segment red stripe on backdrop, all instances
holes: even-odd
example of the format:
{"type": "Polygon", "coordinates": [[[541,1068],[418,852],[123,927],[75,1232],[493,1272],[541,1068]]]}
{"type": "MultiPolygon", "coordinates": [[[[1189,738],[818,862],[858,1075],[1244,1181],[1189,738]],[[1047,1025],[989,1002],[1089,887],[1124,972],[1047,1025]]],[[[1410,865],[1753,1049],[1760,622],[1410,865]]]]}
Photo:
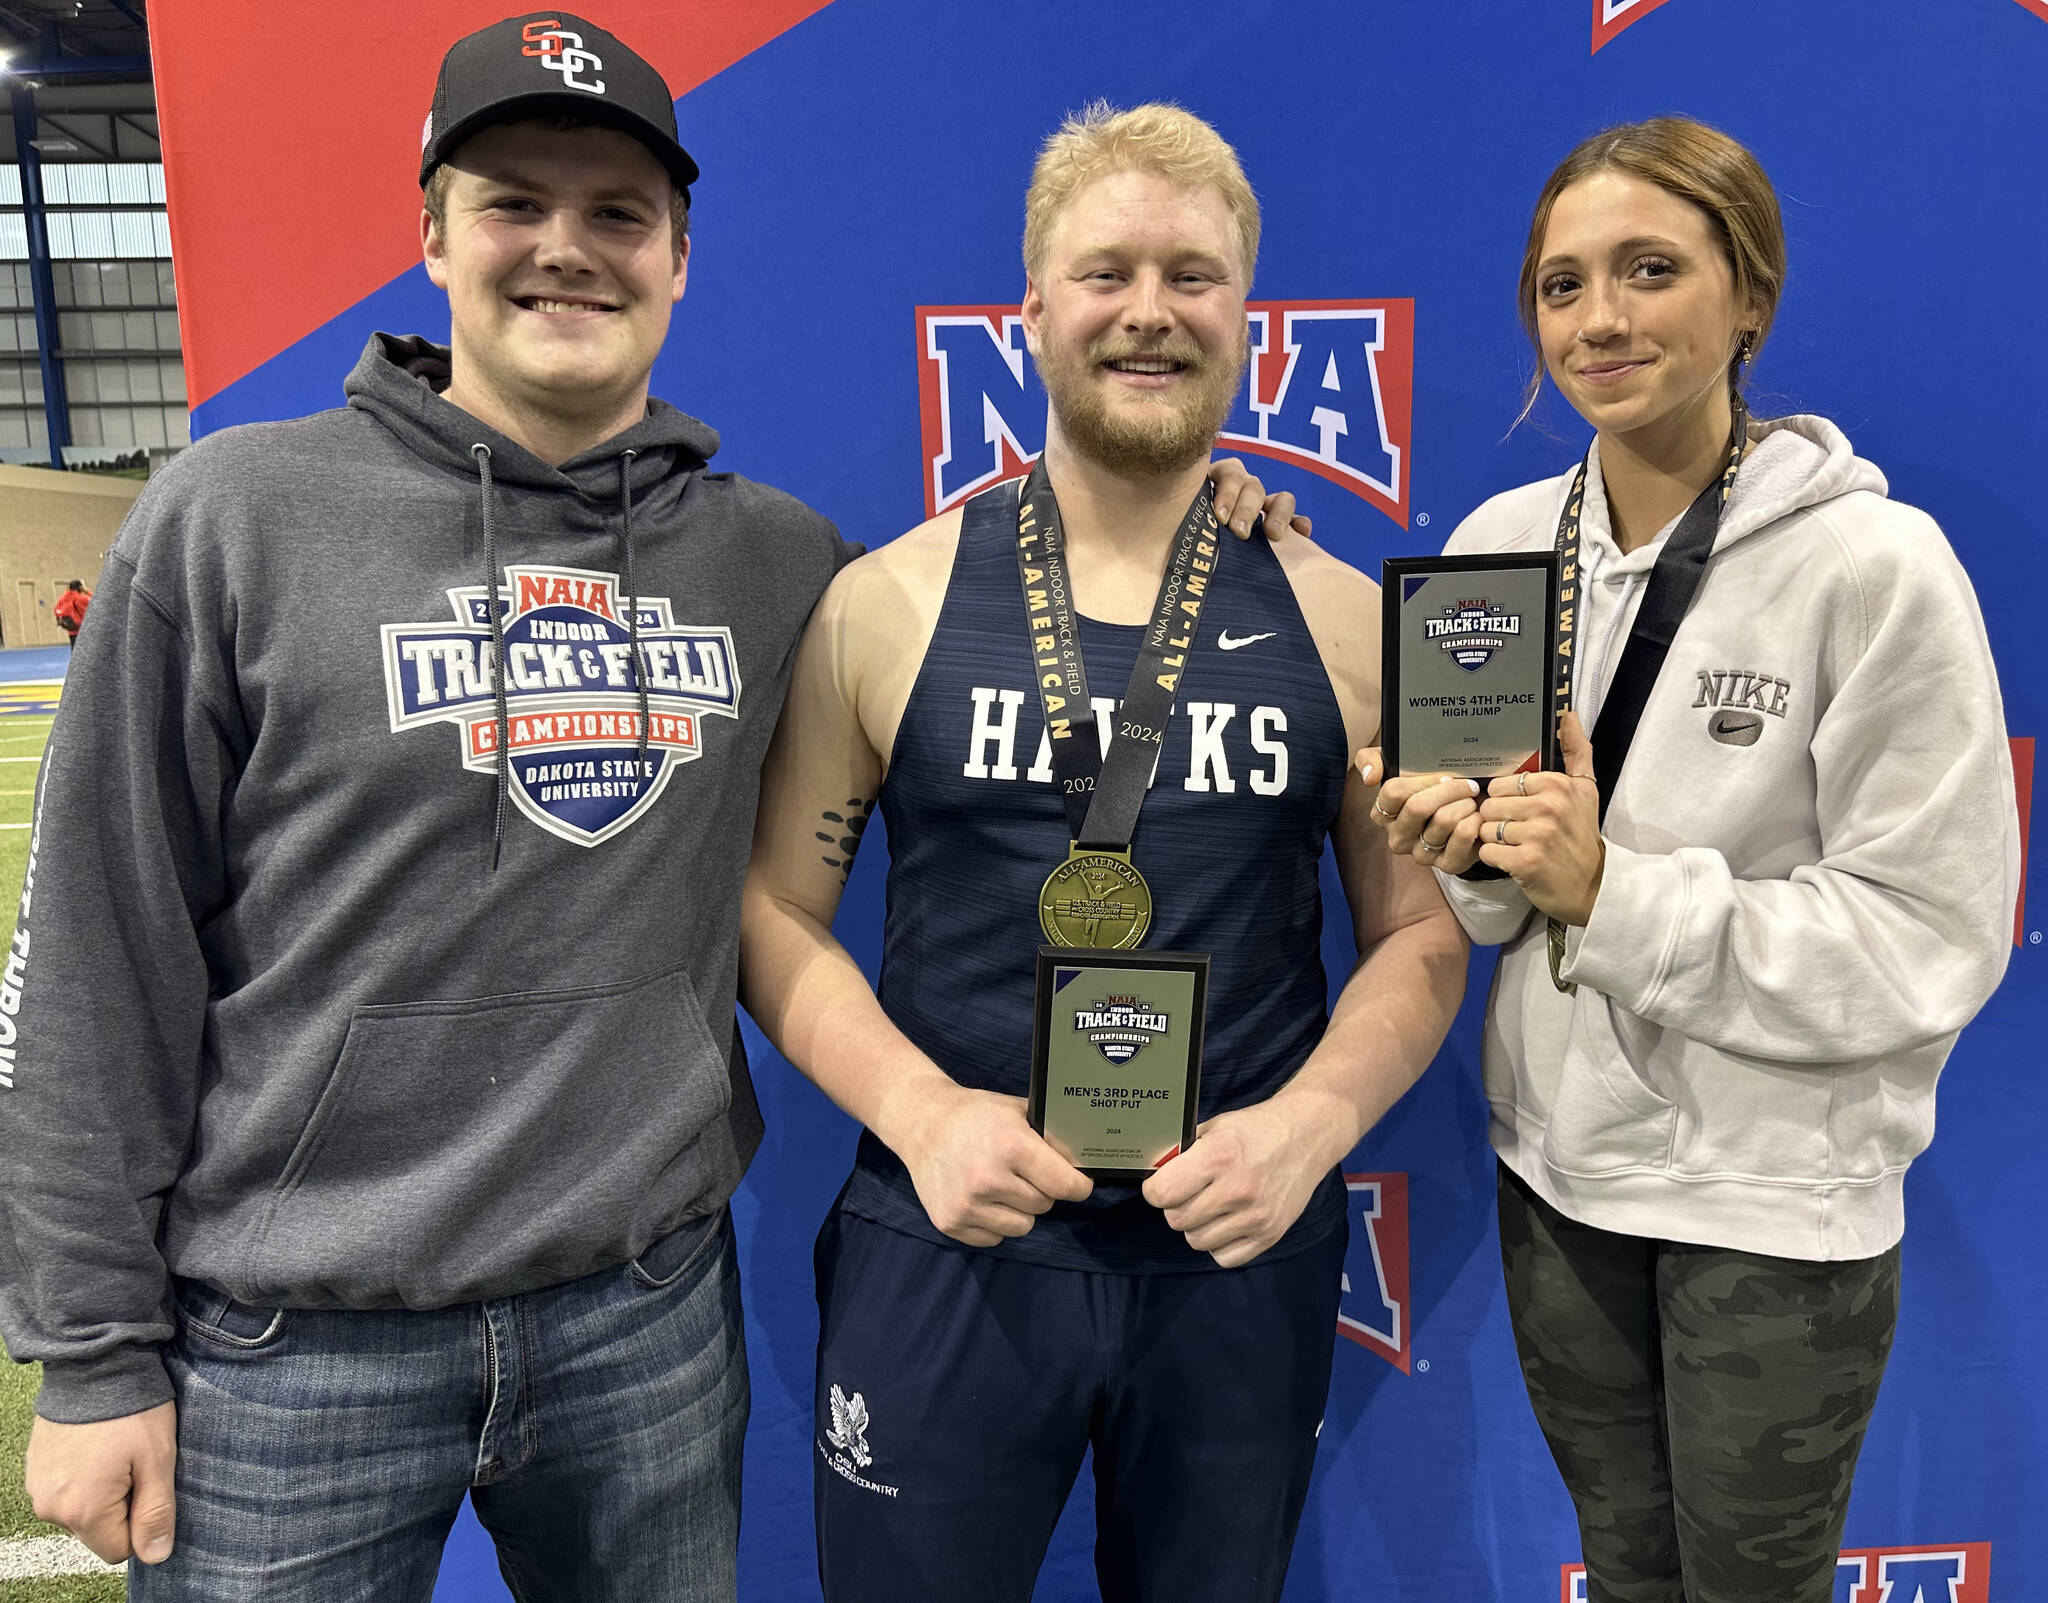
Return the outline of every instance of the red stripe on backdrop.
{"type": "MultiPolygon", "coordinates": [[[[191,404],[202,403],[417,262],[418,149],[441,55],[454,39],[518,11],[508,0],[409,0],[404,6],[282,5],[275,0],[155,0],[150,29],[191,404]]],[[[680,97],[827,5],[831,0],[582,0],[572,8],[644,53],[680,97]]]]}
{"type": "Polygon", "coordinates": [[[2018,0],[2021,5],[2044,20],[2048,22],[2048,0],[2018,0]]]}
{"type": "Polygon", "coordinates": [[[2015,919],[2014,944],[2019,946],[2024,940],[2026,874],[2029,844],[2035,741],[2033,737],[2010,737],[2022,853],[2020,890],[2015,919]]]}

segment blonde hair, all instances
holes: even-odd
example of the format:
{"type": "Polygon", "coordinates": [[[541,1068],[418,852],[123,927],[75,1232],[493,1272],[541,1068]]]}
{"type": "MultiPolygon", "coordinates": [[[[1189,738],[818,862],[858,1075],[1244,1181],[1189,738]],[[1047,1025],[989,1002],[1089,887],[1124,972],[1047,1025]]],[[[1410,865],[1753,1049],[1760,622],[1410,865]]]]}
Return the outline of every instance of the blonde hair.
{"type": "Polygon", "coordinates": [[[1247,286],[1256,263],[1260,233],[1260,207],[1233,148],[1207,122],[1174,105],[1154,102],[1122,112],[1099,99],[1067,117],[1041,148],[1026,196],[1023,259],[1027,272],[1035,277],[1042,267],[1057,220],[1076,195],[1097,179],[1119,172],[1151,173],[1186,186],[1211,186],[1219,192],[1233,221],[1247,286]]]}
{"type": "MultiPolygon", "coordinates": [[[[422,206],[434,225],[437,234],[446,238],[446,206],[454,168],[449,162],[443,162],[434,168],[423,185],[422,206]]],[[[689,232],[689,200],[684,191],[671,180],[670,218],[673,249],[679,253],[689,232]]],[[[609,127],[613,125],[567,115],[556,117],[526,119],[552,131],[564,131],[585,127],[609,127]]]]}
{"type": "Polygon", "coordinates": [[[1601,171],[1618,171],[1655,185],[1705,212],[1715,230],[1732,273],[1737,308],[1758,320],[1756,335],[1728,365],[1730,392],[1738,391],[1742,362],[1767,340],[1784,288],[1787,263],[1782,217],[1774,186],[1751,151],[1726,133],[1692,118],[1669,116],[1611,127],[1579,143],[1553,171],[1539,195],[1530,226],[1518,283],[1518,311],[1523,326],[1537,352],[1537,366],[1525,396],[1524,417],[1539,394],[1545,370],[1537,327],[1538,269],[1551,214],[1558,197],[1570,186],[1601,171]]]}

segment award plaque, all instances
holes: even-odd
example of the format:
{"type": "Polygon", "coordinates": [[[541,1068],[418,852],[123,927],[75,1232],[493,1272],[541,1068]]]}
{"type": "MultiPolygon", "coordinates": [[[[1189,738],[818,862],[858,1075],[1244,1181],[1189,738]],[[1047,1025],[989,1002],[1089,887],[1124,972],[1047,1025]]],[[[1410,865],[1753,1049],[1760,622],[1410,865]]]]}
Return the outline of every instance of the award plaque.
{"type": "Polygon", "coordinates": [[[1209,959],[1207,954],[1039,948],[1028,1119],[1066,1160],[1094,1179],[1140,1181],[1194,1141],[1209,959]]]}
{"type": "Polygon", "coordinates": [[[1482,780],[1523,771],[1559,769],[1553,687],[1558,625],[1558,562],[1554,551],[1389,559],[1384,564],[1381,752],[1390,775],[1442,773],[1482,780]]]}

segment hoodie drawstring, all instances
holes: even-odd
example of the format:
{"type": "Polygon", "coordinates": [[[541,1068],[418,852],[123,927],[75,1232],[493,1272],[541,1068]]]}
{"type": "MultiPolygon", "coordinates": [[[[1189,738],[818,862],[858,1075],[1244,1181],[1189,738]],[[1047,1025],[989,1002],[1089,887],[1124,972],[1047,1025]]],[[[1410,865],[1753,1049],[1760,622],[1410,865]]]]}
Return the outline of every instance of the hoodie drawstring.
{"type": "Polygon", "coordinates": [[[637,629],[638,597],[634,571],[634,552],[632,528],[632,499],[630,471],[639,452],[629,449],[621,454],[621,500],[624,550],[623,561],[628,613],[629,651],[638,710],[634,795],[638,797],[645,785],[649,726],[649,709],[637,629]]]}
{"type": "Polygon", "coordinates": [[[489,616],[492,640],[492,680],[495,708],[495,740],[497,791],[493,828],[491,867],[495,873],[500,858],[509,793],[509,725],[505,684],[505,653],[498,566],[495,557],[491,448],[480,441],[470,448],[480,473],[480,491],[489,616]]]}
{"type": "MultiPolygon", "coordinates": [[[[492,647],[491,678],[494,698],[497,792],[493,826],[491,866],[494,873],[499,864],[510,791],[509,730],[506,689],[506,657],[493,515],[494,493],[490,446],[479,441],[470,448],[479,470],[485,568],[492,647]]],[[[630,471],[638,451],[622,452],[620,495],[623,530],[623,560],[630,659],[638,712],[636,737],[635,796],[645,788],[650,714],[638,633],[638,594],[635,576],[630,471]]]]}

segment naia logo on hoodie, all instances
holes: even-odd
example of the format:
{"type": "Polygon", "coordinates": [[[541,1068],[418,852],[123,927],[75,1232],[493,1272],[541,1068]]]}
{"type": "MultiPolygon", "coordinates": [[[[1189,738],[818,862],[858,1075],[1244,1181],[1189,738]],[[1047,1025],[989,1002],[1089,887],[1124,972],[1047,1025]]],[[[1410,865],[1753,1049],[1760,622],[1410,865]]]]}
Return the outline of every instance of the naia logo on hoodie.
{"type": "MultiPolygon", "coordinates": [[[[640,719],[625,603],[616,575],[581,569],[507,566],[501,600],[511,795],[518,809],[547,832],[592,847],[628,828],[658,800],[676,766],[701,756],[703,717],[738,718],[741,686],[729,628],[677,625],[668,597],[638,597],[639,664],[648,710],[646,771],[634,774],[640,719]]],[[[457,727],[462,767],[483,774],[497,771],[496,695],[488,590],[480,586],[448,590],[452,617],[447,621],[382,625],[382,652],[391,730],[395,733],[439,722],[457,727]]]]}

